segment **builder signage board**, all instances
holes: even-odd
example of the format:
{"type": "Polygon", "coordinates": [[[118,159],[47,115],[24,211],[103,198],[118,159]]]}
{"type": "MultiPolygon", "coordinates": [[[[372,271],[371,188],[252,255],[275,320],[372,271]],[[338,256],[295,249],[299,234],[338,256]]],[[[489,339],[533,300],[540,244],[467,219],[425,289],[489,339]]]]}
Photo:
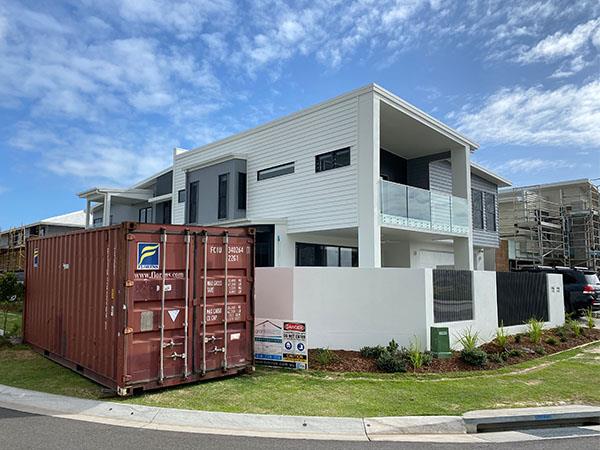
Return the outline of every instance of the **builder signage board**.
{"type": "Polygon", "coordinates": [[[255,363],[260,364],[281,367],[300,369],[304,369],[308,368],[308,357],[306,323],[304,322],[279,320],[280,319],[256,319],[254,345],[255,363]]]}

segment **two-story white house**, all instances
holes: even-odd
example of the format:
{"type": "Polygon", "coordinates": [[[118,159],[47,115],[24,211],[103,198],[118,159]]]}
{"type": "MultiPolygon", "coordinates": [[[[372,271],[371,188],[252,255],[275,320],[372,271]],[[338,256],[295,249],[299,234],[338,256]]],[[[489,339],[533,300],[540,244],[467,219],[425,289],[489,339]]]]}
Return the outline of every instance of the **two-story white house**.
{"type": "Polygon", "coordinates": [[[476,143],[381,87],[371,84],[301,111],[216,142],[191,150],[175,149],[172,167],[126,190],[95,188],[80,194],[88,203],[95,225],[107,225],[126,220],[168,223],[165,204],[172,223],[227,226],[250,225],[257,228],[256,262],[258,266],[446,267],[494,270],[498,236],[497,190],[509,182],[470,161],[471,153],[478,148],[476,143]]]}

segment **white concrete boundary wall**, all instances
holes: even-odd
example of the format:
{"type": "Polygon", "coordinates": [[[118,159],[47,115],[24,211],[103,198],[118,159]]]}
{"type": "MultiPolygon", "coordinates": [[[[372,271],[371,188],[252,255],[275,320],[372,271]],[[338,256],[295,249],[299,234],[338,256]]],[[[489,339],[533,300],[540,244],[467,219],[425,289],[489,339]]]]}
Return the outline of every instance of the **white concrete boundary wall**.
{"type": "Polygon", "coordinates": [[[424,347],[427,339],[427,317],[432,315],[432,272],[428,269],[377,268],[296,267],[292,268],[256,268],[256,316],[262,317],[301,320],[307,322],[310,348],[327,347],[333,349],[357,350],[366,345],[387,344],[393,337],[400,345],[407,346],[416,335],[424,347]],[[292,293],[288,288],[280,289],[281,285],[292,280],[292,293]],[[291,308],[294,317],[287,316],[291,308]]]}
{"type": "MultiPolygon", "coordinates": [[[[255,309],[257,317],[307,321],[309,348],[324,347],[335,349],[357,350],[366,345],[385,345],[393,338],[402,346],[408,347],[412,339],[418,338],[423,347],[429,348],[430,327],[449,327],[452,348],[458,349],[457,341],[460,334],[469,328],[478,333],[482,342],[493,340],[498,326],[496,281],[496,273],[487,271],[473,271],[473,320],[456,322],[434,323],[433,310],[433,282],[432,269],[306,267],[287,268],[257,268],[255,279],[255,309]]],[[[549,320],[545,325],[547,329],[564,323],[564,308],[562,279],[560,275],[548,274],[548,287],[549,320]]],[[[508,335],[526,331],[526,325],[504,327],[508,335]]]]}

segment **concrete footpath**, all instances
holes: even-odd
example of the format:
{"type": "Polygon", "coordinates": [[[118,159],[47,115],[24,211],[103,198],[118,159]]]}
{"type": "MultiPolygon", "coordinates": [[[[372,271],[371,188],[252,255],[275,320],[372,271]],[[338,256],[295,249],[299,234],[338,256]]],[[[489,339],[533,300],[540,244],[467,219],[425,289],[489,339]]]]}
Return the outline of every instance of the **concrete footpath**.
{"type": "Polygon", "coordinates": [[[587,426],[591,433],[600,433],[600,407],[578,405],[542,408],[477,411],[468,413],[463,416],[424,416],[356,418],[311,417],[228,413],[184,410],[134,405],[123,402],[109,402],[81,399],[32,391],[0,385],[0,407],[30,413],[115,425],[156,430],[261,437],[314,439],[366,441],[486,442],[488,433],[477,433],[480,424],[489,431],[495,426],[506,435],[506,440],[526,440],[521,433],[506,430],[520,429],[519,422],[535,429],[540,424],[550,426],[553,421],[569,426],[587,426]]]}

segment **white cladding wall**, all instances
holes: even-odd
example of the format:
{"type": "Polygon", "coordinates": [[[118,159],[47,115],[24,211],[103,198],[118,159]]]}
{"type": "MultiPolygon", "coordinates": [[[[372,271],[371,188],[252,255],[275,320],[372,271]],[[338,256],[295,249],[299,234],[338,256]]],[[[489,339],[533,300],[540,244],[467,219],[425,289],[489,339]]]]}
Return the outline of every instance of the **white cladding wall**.
{"type": "Polygon", "coordinates": [[[247,158],[247,188],[248,192],[247,215],[248,219],[287,219],[288,232],[311,231],[315,230],[354,227],[358,225],[357,208],[358,183],[357,178],[357,96],[289,118],[199,149],[176,155],[174,161],[173,194],[173,223],[180,224],[185,221],[185,204],[176,202],[177,191],[185,189],[186,177],[185,171],[217,158],[235,154],[247,158]],[[351,146],[351,166],[315,173],[315,155],[342,148],[351,146]],[[295,162],[295,173],[257,182],[257,171],[289,162],[295,162]]]}

